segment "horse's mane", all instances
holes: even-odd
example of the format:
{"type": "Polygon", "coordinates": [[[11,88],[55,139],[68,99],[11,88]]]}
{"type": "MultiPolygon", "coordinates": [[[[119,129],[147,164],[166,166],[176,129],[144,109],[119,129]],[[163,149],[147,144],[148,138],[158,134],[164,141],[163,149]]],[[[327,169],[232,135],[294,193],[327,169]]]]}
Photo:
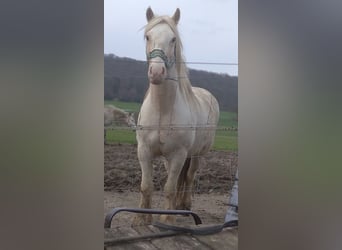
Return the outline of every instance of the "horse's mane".
{"type": "Polygon", "coordinates": [[[184,94],[187,99],[193,99],[195,98],[194,93],[193,93],[191,84],[188,77],[188,70],[184,62],[184,59],[182,53],[182,44],[177,27],[177,26],[172,18],[168,16],[155,16],[152,20],[151,19],[145,27],[145,31],[144,35],[155,26],[162,23],[166,23],[170,27],[174,34],[176,38],[176,63],[175,61],[177,71],[178,73],[178,79],[181,92],[184,94]]]}

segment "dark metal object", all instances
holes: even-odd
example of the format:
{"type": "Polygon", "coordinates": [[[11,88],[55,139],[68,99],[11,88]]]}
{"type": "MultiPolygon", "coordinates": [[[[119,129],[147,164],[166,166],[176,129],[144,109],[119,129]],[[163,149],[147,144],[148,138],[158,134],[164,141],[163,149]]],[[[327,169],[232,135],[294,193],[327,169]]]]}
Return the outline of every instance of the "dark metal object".
{"type": "Polygon", "coordinates": [[[178,232],[189,233],[193,235],[206,235],[213,234],[221,232],[224,228],[234,228],[238,226],[238,222],[239,221],[235,220],[233,221],[227,222],[223,224],[210,226],[203,227],[197,228],[193,228],[177,226],[162,223],[158,222],[153,223],[153,226],[160,228],[158,229],[170,230],[174,232],[178,232]]]}
{"type": "Polygon", "coordinates": [[[191,211],[187,210],[159,210],[153,209],[133,208],[114,208],[111,212],[106,215],[104,224],[104,228],[110,228],[112,220],[112,219],[117,213],[125,211],[126,212],[140,213],[149,214],[160,214],[179,215],[190,215],[192,216],[194,220],[196,225],[201,224],[202,224],[202,222],[199,216],[195,213],[191,211]]]}
{"type": "Polygon", "coordinates": [[[174,231],[175,232],[180,232],[189,233],[195,235],[205,235],[217,233],[221,231],[225,228],[233,228],[238,227],[238,172],[237,170],[235,177],[234,186],[233,186],[231,195],[230,200],[225,218],[225,220],[224,224],[204,227],[198,228],[193,228],[183,227],[165,224],[164,223],[156,222],[153,225],[161,229],[174,231]]]}
{"type": "Polygon", "coordinates": [[[227,212],[225,217],[225,221],[226,223],[236,221],[238,221],[238,178],[238,169],[235,175],[235,179],[233,187],[231,192],[231,196],[229,202],[227,212]]]}
{"type": "Polygon", "coordinates": [[[182,234],[187,234],[184,232],[178,231],[180,232],[172,231],[163,231],[163,232],[147,234],[143,235],[129,236],[116,239],[110,238],[112,239],[107,239],[104,241],[104,245],[105,249],[110,246],[137,241],[145,240],[149,240],[157,238],[159,239],[163,237],[167,237],[174,236],[182,234]]]}

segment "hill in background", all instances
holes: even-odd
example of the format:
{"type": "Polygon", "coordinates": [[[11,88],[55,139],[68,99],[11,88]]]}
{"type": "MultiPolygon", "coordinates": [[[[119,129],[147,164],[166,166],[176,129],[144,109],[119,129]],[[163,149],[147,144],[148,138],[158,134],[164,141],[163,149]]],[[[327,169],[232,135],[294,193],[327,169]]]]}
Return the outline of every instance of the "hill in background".
{"type": "MultiPolygon", "coordinates": [[[[145,62],[123,57],[118,57],[112,54],[104,54],[104,100],[116,100],[130,102],[137,102],[142,103],[146,91],[148,87],[147,68],[147,63],[145,62]]],[[[238,78],[224,74],[220,74],[199,70],[189,69],[189,77],[192,85],[195,86],[204,88],[208,90],[217,98],[221,110],[236,112],[238,111],[238,78]]]]}

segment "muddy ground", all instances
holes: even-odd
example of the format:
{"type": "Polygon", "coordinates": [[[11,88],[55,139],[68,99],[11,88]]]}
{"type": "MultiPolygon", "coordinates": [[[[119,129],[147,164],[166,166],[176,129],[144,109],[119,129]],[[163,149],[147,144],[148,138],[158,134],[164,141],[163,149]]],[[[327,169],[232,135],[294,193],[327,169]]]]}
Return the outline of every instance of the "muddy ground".
{"type": "MultiPolygon", "coordinates": [[[[227,209],[227,204],[229,197],[229,191],[233,184],[233,179],[238,163],[238,155],[236,152],[216,151],[211,150],[207,155],[203,156],[202,163],[195,178],[195,186],[193,194],[193,205],[192,210],[200,215],[205,223],[222,223],[227,209]]],[[[141,172],[137,156],[136,145],[114,144],[109,144],[104,146],[104,188],[105,192],[104,203],[104,214],[108,213],[113,207],[137,207],[139,202],[139,190],[141,178],[141,172]]],[[[163,208],[163,194],[162,190],[166,180],[166,171],[163,166],[161,159],[157,159],[153,163],[154,172],[153,176],[155,191],[153,197],[153,208],[163,208]]],[[[131,219],[131,214],[119,215],[115,218],[117,225],[123,224],[127,225],[127,221],[131,219]]]]}

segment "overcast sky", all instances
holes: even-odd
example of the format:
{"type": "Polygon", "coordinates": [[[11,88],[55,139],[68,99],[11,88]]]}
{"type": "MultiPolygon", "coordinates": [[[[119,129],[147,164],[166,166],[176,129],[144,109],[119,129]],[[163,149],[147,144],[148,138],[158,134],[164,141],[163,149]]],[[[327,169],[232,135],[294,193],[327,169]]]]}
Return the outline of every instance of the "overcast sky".
{"type": "MultiPolygon", "coordinates": [[[[178,26],[183,45],[183,54],[188,62],[236,63],[238,63],[238,0],[175,0],[171,1],[145,0],[124,0],[120,1],[112,0],[104,0],[104,53],[108,54],[111,53],[121,57],[128,57],[140,60],[146,60],[145,49],[145,43],[143,37],[143,29],[141,29],[146,23],[146,9],[150,5],[155,14],[162,15],[172,15],[179,6],[181,13],[181,17],[178,26]]],[[[238,75],[238,66],[234,65],[197,65],[189,64],[188,68],[200,69],[232,75],[238,75]]]]}

